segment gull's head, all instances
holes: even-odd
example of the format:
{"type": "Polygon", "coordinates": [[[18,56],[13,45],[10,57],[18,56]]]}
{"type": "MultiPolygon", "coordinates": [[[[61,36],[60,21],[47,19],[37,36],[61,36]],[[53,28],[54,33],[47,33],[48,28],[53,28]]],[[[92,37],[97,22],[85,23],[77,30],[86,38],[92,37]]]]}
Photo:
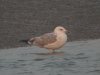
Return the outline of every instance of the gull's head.
{"type": "Polygon", "coordinates": [[[66,33],[67,31],[64,27],[60,26],[57,26],[54,30],[55,33],[59,33],[57,32],[62,33],[66,33]]]}

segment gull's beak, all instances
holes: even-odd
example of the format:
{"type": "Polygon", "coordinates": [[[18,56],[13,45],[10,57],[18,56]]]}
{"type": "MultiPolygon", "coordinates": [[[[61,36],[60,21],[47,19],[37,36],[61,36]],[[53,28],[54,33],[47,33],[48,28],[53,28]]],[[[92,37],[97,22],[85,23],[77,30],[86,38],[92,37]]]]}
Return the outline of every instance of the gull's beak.
{"type": "Polygon", "coordinates": [[[65,30],[65,33],[68,34],[70,33],[69,30],[65,30]]]}
{"type": "Polygon", "coordinates": [[[65,33],[68,33],[70,31],[66,30],[65,29],[65,33]]]}

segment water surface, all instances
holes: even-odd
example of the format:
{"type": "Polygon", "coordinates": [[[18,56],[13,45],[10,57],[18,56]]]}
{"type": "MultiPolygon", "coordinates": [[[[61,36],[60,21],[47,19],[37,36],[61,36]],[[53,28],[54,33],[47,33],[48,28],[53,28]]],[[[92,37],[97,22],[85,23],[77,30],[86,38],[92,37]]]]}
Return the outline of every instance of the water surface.
{"type": "Polygon", "coordinates": [[[39,48],[34,46],[32,47],[24,47],[8,49],[1,49],[0,52],[0,75],[100,75],[100,40],[91,40],[87,41],[84,41],[68,42],[64,47],[60,49],[54,54],[48,54],[48,50],[39,48]]]}

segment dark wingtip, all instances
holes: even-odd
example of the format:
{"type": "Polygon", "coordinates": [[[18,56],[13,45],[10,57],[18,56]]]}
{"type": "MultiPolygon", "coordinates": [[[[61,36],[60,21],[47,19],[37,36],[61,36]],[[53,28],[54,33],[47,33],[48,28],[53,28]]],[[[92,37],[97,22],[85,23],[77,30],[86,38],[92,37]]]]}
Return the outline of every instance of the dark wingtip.
{"type": "Polygon", "coordinates": [[[28,39],[26,40],[21,40],[18,42],[22,42],[28,44],[28,39]]]}

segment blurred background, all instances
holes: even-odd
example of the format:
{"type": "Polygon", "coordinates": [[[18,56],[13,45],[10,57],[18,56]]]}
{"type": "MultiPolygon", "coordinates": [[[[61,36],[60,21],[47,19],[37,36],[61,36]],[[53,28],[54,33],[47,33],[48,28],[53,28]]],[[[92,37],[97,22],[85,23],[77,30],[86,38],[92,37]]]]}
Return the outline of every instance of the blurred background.
{"type": "Polygon", "coordinates": [[[96,39],[100,38],[100,1],[98,0],[0,0],[0,48],[7,48],[18,47],[27,46],[23,43],[19,42],[20,40],[27,39],[33,36],[37,36],[47,32],[51,32],[55,27],[59,25],[63,26],[69,30],[70,32],[68,35],[68,41],[84,40],[91,39],[96,39]]]}

